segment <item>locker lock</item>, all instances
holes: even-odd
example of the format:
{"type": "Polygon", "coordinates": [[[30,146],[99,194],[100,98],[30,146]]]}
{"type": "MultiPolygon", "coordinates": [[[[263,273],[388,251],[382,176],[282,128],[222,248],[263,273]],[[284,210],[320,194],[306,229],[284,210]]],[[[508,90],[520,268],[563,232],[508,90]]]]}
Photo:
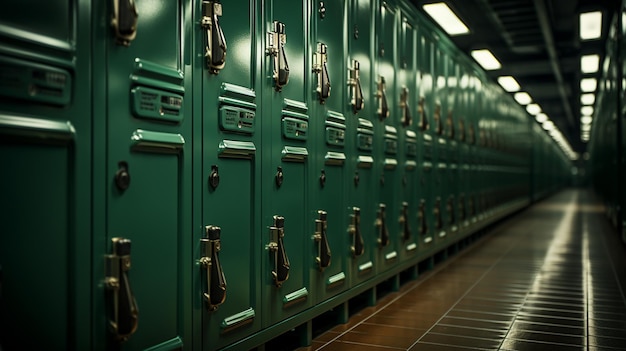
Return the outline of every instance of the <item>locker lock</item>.
{"type": "Polygon", "coordinates": [[[409,206],[407,202],[402,202],[402,208],[399,220],[400,223],[402,228],[402,237],[405,241],[410,239],[411,235],[409,220],[409,212],[408,208],[409,206]]]}
{"type": "Polygon", "coordinates": [[[277,167],[277,171],[275,175],[275,180],[276,186],[280,188],[283,182],[284,178],[282,167],[277,167]]]}
{"type": "Polygon", "coordinates": [[[350,103],[352,107],[354,115],[364,108],[364,99],[359,77],[360,63],[356,60],[352,60],[352,68],[348,68],[348,83],[347,83],[350,88],[351,94],[351,99],[350,103]]]}
{"type": "Polygon", "coordinates": [[[321,104],[324,104],[326,99],[330,96],[331,86],[328,72],[327,67],[327,46],[322,43],[317,43],[317,50],[314,54],[313,61],[313,71],[317,76],[317,85],[316,92],[318,93],[318,97],[321,104]]]}
{"type": "Polygon", "coordinates": [[[136,35],[138,15],[134,0],[113,0],[113,12],[111,21],[111,25],[114,31],[117,43],[124,46],[129,46],[131,41],[135,39],[136,35]]]}
{"type": "Polygon", "coordinates": [[[320,184],[322,188],[325,186],[326,178],[325,170],[321,170],[321,174],[319,180],[320,180],[320,184]]]}
{"type": "Polygon", "coordinates": [[[116,186],[120,191],[124,191],[125,190],[129,187],[131,179],[130,174],[128,170],[128,163],[124,161],[122,161],[118,163],[118,167],[119,167],[115,175],[115,182],[116,186]]]}
{"type": "Polygon", "coordinates": [[[331,252],[327,237],[327,212],[322,210],[317,210],[319,218],[315,222],[315,233],[313,237],[318,244],[318,255],[315,259],[319,269],[321,271],[330,266],[331,260],[331,252]]]}
{"type": "Polygon", "coordinates": [[[356,207],[351,208],[353,212],[351,215],[351,223],[349,226],[348,231],[353,238],[353,242],[351,246],[351,250],[353,257],[358,257],[364,253],[364,241],[360,229],[360,208],[356,207]]]}
{"type": "Polygon", "coordinates": [[[226,295],[226,281],[219,257],[219,252],[221,249],[221,227],[209,225],[205,227],[205,236],[201,240],[203,256],[200,260],[201,267],[206,271],[206,292],[203,293],[203,297],[206,302],[209,311],[214,311],[225,301],[226,295]]]}
{"type": "Polygon", "coordinates": [[[288,257],[285,249],[284,242],[285,231],[284,230],[284,217],[275,215],[273,218],[273,224],[270,228],[270,242],[267,246],[273,259],[274,266],[271,274],[275,285],[279,287],[288,279],[289,275],[290,265],[288,257]]]}
{"type": "Polygon", "coordinates": [[[220,182],[220,178],[217,165],[212,165],[211,168],[211,172],[209,176],[209,183],[210,187],[214,190],[218,187],[220,182]]]}
{"type": "Polygon", "coordinates": [[[378,243],[381,248],[389,245],[390,239],[389,232],[386,223],[386,204],[379,204],[379,209],[377,214],[377,218],[375,224],[379,233],[379,238],[377,239],[378,243]]]}

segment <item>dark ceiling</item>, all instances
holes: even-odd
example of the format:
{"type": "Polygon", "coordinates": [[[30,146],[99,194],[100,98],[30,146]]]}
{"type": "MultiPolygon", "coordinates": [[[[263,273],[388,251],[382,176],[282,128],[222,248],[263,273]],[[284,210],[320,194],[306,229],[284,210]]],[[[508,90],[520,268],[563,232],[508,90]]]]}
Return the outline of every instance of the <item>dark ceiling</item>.
{"type": "MultiPolygon", "coordinates": [[[[585,54],[598,53],[603,61],[609,23],[619,7],[620,0],[419,0],[411,0],[421,10],[424,4],[444,1],[466,24],[470,29],[470,34],[450,37],[458,47],[469,55],[470,50],[488,48],[502,64],[502,69],[486,72],[495,81],[498,76],[511,75],[519,82],[522,91],[526,91],[550,118],[568,140],[573,150],[580,153],[585,151],[587,145],[580,140],[580,108],[580,80],[582,76],[580,69],[580,57],[585,54]],[[598,40],[581,41],[579,37],[579,13],[597,10],[603,11],[603,23],[602,38],[598,40]]],[[[585,74],[599,78],[598,73],[593,75],[585,74]]]]}

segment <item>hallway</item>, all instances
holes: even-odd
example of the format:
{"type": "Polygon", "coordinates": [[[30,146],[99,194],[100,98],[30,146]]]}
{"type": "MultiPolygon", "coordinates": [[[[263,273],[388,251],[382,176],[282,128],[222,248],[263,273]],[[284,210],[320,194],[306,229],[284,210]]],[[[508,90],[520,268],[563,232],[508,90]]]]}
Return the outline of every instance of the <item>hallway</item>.
{"type": "Polygon", "coordinates": [[[409,283],[402,286],[399,292],[383,296],[374,307],[365,308],[352,316],[347,324],[338,325],[316,337],[310,347],[297,350],[481,350],[626,350],[626,305],[624,295],[626,284],[626,249],[607,222],[601,205],[586,190],[567,190],[546,199],[492,229],[482,240],[409,283]]]}

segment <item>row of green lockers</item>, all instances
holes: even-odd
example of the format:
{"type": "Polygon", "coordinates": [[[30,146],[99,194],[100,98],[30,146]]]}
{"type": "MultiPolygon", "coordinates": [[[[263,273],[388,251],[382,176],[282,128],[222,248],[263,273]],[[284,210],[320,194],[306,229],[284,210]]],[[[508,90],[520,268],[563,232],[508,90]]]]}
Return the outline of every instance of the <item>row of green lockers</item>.
{"type": "Polygon", "coordinates": [[[624,73],[626,69],[626,1],[621,0],[621,11],[610,19],[610,28],[601,75],[598,86],[593,123],[591,129],[591,136],[588,148],[590,158],[586,176],[605,203],[607,214],[626,244],[626,188],[622,181],[626,175],[626,138],[624,118],[626,118],[626,84],[624,80],[624,73]]]}
{"type": "Polygon", "coordinates": [[[261,1],[100,1],[78,0],[31,3],[14,0],[4,4],[0,17],[0,158],[5,166],[1,183],[3,228],[0,240],[0,340],[3,350],[35,348],[70,349],[240,349],[275,336],[339,304],[357,291],[422,260],[494,220],[553,190],[563,182],[570,166],[556,145],[523,111],[407,2],[358,0],[312,1],[275,0],[261,1]]]}

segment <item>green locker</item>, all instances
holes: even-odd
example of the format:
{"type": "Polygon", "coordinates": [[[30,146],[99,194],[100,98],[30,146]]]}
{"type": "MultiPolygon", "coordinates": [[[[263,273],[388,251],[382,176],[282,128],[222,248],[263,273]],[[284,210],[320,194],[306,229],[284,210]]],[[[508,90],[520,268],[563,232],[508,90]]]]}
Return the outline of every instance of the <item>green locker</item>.
{"type": "Polygon", "coordinates": [[[418,130],[418,165],[421,165],[419,190],[418,217],[418,224],[421,242],[419,248],[420,252],[430,252],[434,246],[434,236],[436,232],[434,216],[434,195],[436,189],[434,171],[434,143],[433,139],[434,123],[433,115],[434,107],[434,80],[433,67],[434,45],[433,40],[429,34],[429,27],[420,22],[419,33],[418,62],[419,78],[418,86],[419,92],[417,124],[418,130]]]}
{"type": "Polygon", "coordinates": [[[459,73],[459,65],[449,55],[448,60],[447,82],[448,86],[447,102],[447,112],[445,122],[445,136],[448,141],[448,176],[445,180],[446,196],[446,225],[451,235],[457,234],[459,228],[458,223],[459,217],[458,208],[459,188],[458,190],[459,174],[459,158],[458,129],[458,122],[460,119],[461,109],[461,105],[460,101],[461,97],[460,87],[461,81],[459,73]]]}
{"type": "Polygon", "coordinates": [[[157,347],[172,349],[191,346],[191,284],[190,269],[192,265],[191,252],[191,101],[189,33],[182,23],[189,23],[189,1],[163,1],[148,2],[112,2],[99,4],[93,14],[99,24],[112,19],[111,26],[98,27],[94,34],[94,84],[94,104],[95,186],[94,265],[97,288],[94,297],[97,317],[94,334],[97,347],[114,348],[120,343],[123,349],[136,350],[157,347]]]}
{"type": "Polygon", "coordinates": [[[8,0],[0,13],[0,124],[0,160],[4,166],[2,181],[1,218],[4,224],[0,241],[0,348],[4,350],[43,349],[89,349],[91,344],[90,247],[90,216],[91,96],[88,88],[90,83],[90,40],[91,24],[88,18],[90,3],[86,1],[52,1],[36,4],[37,11],[33,11],[33,3],[8,0]],[[41,299],[41,292],[45,292],[45,299],[41,299]]]}
{"type": "Polygon", "coordinates": [[[398,169],[400,176],[398,191],[400,204],[398,211],[399,232],[398,236],[400,237],[398,251],[401,260],[408,260],[416,256],[419,238],[418,225],[418,211],[419,205],[417,156],[418,152],[416,126],[417,104],[418,99],[416,78],[417,52],[417,29],[416,22],[409,11],[402,9],[400,16],[400,23],[398,33],[398,55],[399,65],[397,71],[397,80],[396,101],[398,101],[397,118],[399,126],[398,169]]]}
{"type": "Polygon", "coordinates": [[[433,137],[435,146],[435,161],[434,174],[435,180],[434,205],[433,214],[435,223],[434,228],[434,233],[436,244],[440,247],[444,246],[448,239],[449,230],[448,225],[448,214],[447,203],[448,189],[447,185],[450,171],[448,141],[446,137],[447,127],[446,121],[449,109],[449,102],[448,97],[450,93],[448,86],[448,68],[449,62],[447,54],[444,50],[441,45],[437,45],[434,52],[434,68],[435,76],[434,80],[435,98],[435,108],[433,117],[434,133],[433,137]]]}
{"type": "Polygon", "coordinates": [[[308,99],[310,93],[306,79],[311,68],[310,55],[307,49],[309,33],[309,9],[304,1],[296,3],[286,0],[276,0],[263,3],[263,31],[264,37],[261,41],[265,52],[261,73],[262,79],[258,92],[263,100],[262,113],[263,117],[262,130],[263,139],[261,173],[262,186],[261,223],[258,229],[262,234],[261,242],[268,247],[262,258],[261,289],[264,310],[263,315],[264,326],[270,326],[309,307],[312,302],[308,277],[310,262],[315,259],[310,255],[311,238],[314,232],[314,224],[308,221],[308,180],[310,136],[308,99]]]}
{"type": "Polygon", "coordinates": [[[239,0],[235,1],[199,1],[195,4],[194,59],[194,113],[194,145],[200,146],[194,150],[194,180],[194,194],[202,195],[194,199],[193,243],[195,264],[193,270],[194,334],[201,337],[193,341],[196,349],[212,350],[221,348],[256,332],[261,329],[263,308],[260,300],[261,262],[267,255],[263,246],[267,241],[266,224],[260,223],[261,153],[261,140],[262,112],[257,90],[259,83],[257,61],[263,49],[255,46],[257,35],[264,35],[254,25],[259,12],[256,1],[239,0]]]}
{"type": "Polygon", "coordinates": [[[399,98],[396,87],[396,69],[398,65],[397,36],[398,29],[399,11],[392,3],[381,1],[378,5],[375,19],[374,76],[374,103],[376,108],[374,126],[374,176],[379,175],[378,204],[376,223],[376,233],[378,244],[377,254],[375,263],[377,272],[383,272],[397,265],[399,247],[401,240],[401,231],[400,218],[403,207],[400,198],[402,165],[398,162],[404,158],[404,136],[399,128],[400,120],[398,112],[399,98]]]}
{"type": "Polygon", "coordinates": [[[346,118],[343,112],[346,103],[345,86],[347,71],[344,61],[344,41],[346,36],[344,24],[346,20],[347,1],[333,1],[331,2],[313,2],[311,29],[310,51],[312,56],[312,77],[309,82],[309,92],[311,115],[309,127],[311,137],[313,154],[310,158],[309,187],[309,199],[307,228],[313,235],[313,239],[306,242],[308,248],[307,263],[310,268],[311,287],[317,303],[347,289],[349,285],[349,266],[352,254],[350,249],[351,243],[350,236],[347,231],[350,214],[345,194],[351,183],[347,182],[346,145],[346,118]]]}
{"type": "Polygon", "coordinates": [[[361,0],[350,0],[347,28],[348,36],[346,63],[348,70],[347,95],[345,99],[346,133],[347,172],[345,183],[350,185],[347,194],[349,214],[348,232],[350,237],[352,254],[350,275],[351,287],[373,277],[375,271],[374,258],[378,249],[376,226],[377,213],[379,209],[373,189],[379,186],[379,179],[373,171],[375,160],[373,156],[374,144],[374,128],[376,105],[372,88],[373,82],[371,57],[373,49],[373,16],[375,7],[371,6],[369,1],[361,0]]]}

